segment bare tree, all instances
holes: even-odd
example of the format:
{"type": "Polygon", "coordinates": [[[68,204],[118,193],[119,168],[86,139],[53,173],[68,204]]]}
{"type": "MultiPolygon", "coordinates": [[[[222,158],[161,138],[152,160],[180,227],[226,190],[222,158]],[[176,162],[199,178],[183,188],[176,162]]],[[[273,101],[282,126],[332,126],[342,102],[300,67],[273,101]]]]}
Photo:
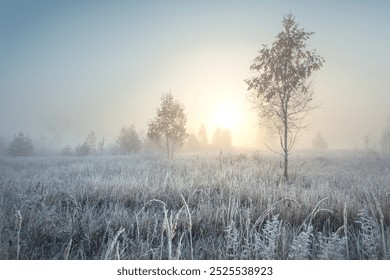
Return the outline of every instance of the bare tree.
{"type": "Polygon", "coordinates": [[[134,125],[130,125],[129,127],[122,127],[120,134],[117,140],[120,150],[121,153],[126,155],[137,152],[141,149],[141,141],[139,136],[137,133],[134,125]]]}
{"type": "Polygon", "coordinates": [[[294,145],[300,131],[307,125],[305,121],[308,112],[315,108],[312,102],[313,101],[312,74],[321,68],[324,61],[322,57],[316,54],[316,51],[310,51],[306,49],[306,42],[314,32],[307,32],[298,26],[292,14],[283,17],[282,23],[284,30],[276,36],[276,40],[270,48],[265,44],[249,69],[258,73],[258,75],[244,81],[248,84],[248,90],[252,90],[251,99],[260,119],[260,123],[264,124],[273,129],[277,134],[279,138],[282,151],[277,153],[284,157],[284,178],[288,180],[288,160],[290,152],[294,145]]]}
{"type": "Polygon", "coordinates": [[[150,140],[160,143],[165,145],[167,153],[168,158],[173,157],[173,153],[176,146],[182,146],[188,137],[188,133],[186,131],[186,127],[187,118],[184,112],[185,108],[184,105],[177,100],[175,100],[171,92],[162,94],[161,99],[161,108],[157,108],[157,116],[148,123],[148,130],[147,135],[150,140]]]}

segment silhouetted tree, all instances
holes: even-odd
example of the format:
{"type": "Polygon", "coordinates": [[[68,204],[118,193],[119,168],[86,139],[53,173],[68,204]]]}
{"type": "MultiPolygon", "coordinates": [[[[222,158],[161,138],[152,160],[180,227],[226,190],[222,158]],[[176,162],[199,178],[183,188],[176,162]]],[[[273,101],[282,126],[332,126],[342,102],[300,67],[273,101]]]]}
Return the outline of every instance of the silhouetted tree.
{"type": "Polygon", "coordinates": [[[73,155],[72,154],[72,148],[68,145],[66,146],[62,149],[62,155],[67,156],[73,155]]]}
{"type": "Polygon", "coordinates": [[[212,144],[216,147],[220,149],[224,148],[228,148],[231,147],[232,137],[229,129],[222,129],[219,127],[217,127],[214,133],[212,141],[212,144]]]}
{"type": "Polygon", "coordinates": [[[246,80],[248,86],[248,90],[253,90],[251,95],[254,108],[257,112],[261,123],[267,125],[276,131],[279,137],[282,152],[278,153],[284,157],[284,176],[287,181],[288,177],[288,160],[289,154],[294,145],[300,130],[305,127],[304,121],[308,112],[315,108],[312,104],[313,94],[311,79],[313,72],[319,70],[322,66],[324,59],[313,51],[306,50],[306,42],[314,32],[305,32],[296,22],[292,14],[289,14],[283,18],[282,22],[284,30],[276,36],[276,40],[271,47],[264,45],[249,69],[258,73],[259,75],[246,80]]]}
{"type": "Polygon", "coordinates": [[[96,153],[96,135],[94,131],[91,131],[86,137],[85,141],[82,144],[75,147],[75,151],[76,155],[83,156],[91,155],[92,154],[96,153]]]}
{"type": "Polygon", "coordinates": [[[97,138],[95,132],[93,131],[91,131],[87,136],[85,140],[85,144],[89,147],[89,152],[92,154],[96,153],[97,142],[97,138]]]}
{"type": "Polygon", "coordinates": [[[157,116],[148,123],[148,128],[147,137],[151,140],[158,143],[163,144],[166,148],[168,158],[171,157],[172,159],[175,147],[183,145],[188,136],[185,125],[186,127],[187,118],[184,112],[185,108],[183,104],[178,101],[174,99],[174,98],[171,92],[161,95],[161,107],[157,109],[157,116]]]}
{"type": "Polygon", "coordinates": [[[91,154],[91,151],[89,146],[84,142],[83,144],[76,146],[74,150],[75,150],[75,154],[79,156],[86,156],[91,154]]]}
{"type": "Polygon", "coordinates": [[[120,134],[117,140],[121,154],[123,154],[127,155],[132,153],[137,152],[141,149],[141,142],[140,138],[135,129],[135,125],[131,125],[128,127],[122,127],[120,134]]]}
{"type": "Polygon", "coordinates": [[[34,154],[34,147],[31,138],[27,135],[26,135],[22,132],[20,132],[16,135],[14,135],[13,140],[10,142],[8,151],[9,155],[14,156],[30,156],[34,154]]]}
{"type": "Polygon", "coordinates": [[[208,138],[207,131],[204,124],[202,124],[199,130],[197,135],[197,139],[198,139],[200,144],[202,145],[206,145],[209,144],[208,138]]]}
{"type": "Polygon", "coordinates": [[[316,137],[315,137],[312,142],[314,150],[322,151],[327,150],[328,146],[326,141],[325,138],[320,134],[322,133],[317,133],[316,137]]]}

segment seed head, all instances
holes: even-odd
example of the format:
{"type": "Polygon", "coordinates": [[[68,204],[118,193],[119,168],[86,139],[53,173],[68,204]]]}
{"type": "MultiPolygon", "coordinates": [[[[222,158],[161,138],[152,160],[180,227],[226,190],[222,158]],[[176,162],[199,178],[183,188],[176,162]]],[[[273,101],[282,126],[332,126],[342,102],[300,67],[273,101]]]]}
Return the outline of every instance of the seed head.
{"type": "Polygon", "coordinates": [[[16,217],[15,222],[15,229],[16,231],[20,231],[22,223],[22,216],[20,212],[20,210],[16,210],[15,217],[16,217]]]}

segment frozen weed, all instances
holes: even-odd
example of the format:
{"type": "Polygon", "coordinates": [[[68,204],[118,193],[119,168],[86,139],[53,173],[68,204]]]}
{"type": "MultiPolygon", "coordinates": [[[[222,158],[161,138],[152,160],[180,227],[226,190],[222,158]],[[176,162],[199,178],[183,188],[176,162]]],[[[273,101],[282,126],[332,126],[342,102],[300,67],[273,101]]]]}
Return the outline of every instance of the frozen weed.
{"type": "Polygon", "coordinates": [[[373,260],[378,259],[378,229],[377,225],[372,216],[370,216],[367,205],[365,205],[358,214],[358,219],[355,221],[360,225],[359,238],[359,243],[361,250],[363,260],[364,259],[369,259],[373,260]]]}
{"type": "Polygon", "coordinates": [[[312,225],[308,225],[310,226],[304,226],[305,229],[296,236],[293,240],[288,256],[289,259],[294,260],[305,260],[310,259],[311,253],[310,251],[312,242],[313,233],[313,229],[312,225]]]}

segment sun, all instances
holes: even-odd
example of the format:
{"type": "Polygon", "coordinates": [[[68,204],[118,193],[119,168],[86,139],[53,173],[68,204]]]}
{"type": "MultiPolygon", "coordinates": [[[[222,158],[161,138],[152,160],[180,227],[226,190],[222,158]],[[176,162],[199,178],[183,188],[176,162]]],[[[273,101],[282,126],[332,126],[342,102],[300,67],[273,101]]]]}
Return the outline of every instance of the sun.
{"type": "Polygon", "coordinates": [[[213,124],[218,127],[226,129],[235,130],[237,127],[239,123],[239,117],[240,119],[239,113],[236,107],[232,104],[219,104],[215,110],[215,111],[213,119],[213,124]]]}

